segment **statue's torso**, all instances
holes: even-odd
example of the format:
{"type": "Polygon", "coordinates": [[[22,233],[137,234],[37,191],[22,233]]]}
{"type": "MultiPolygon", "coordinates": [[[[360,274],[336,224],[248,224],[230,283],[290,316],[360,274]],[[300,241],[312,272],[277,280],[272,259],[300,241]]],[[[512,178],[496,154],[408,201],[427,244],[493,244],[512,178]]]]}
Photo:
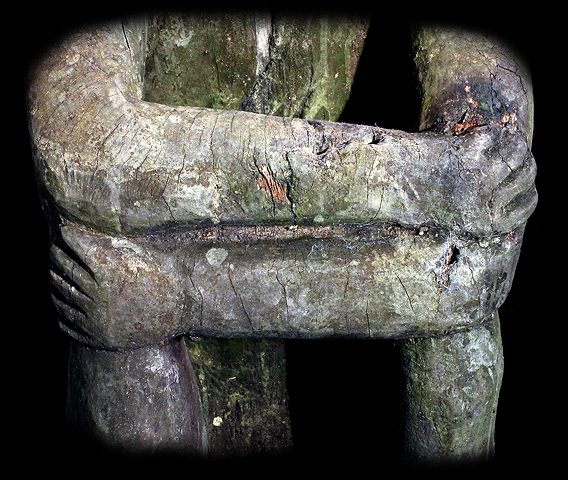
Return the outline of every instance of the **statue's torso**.
{"type": "Polygon", "coordinates": [[[367,31],[368,21],[364,19],[324,17],[300,18],[252,14],[232,15],[215,14],[211,15],[186,15],[154,16],[149,21],[144,90],[145,99],[152,102],[234,110],[245,110],[272,115],[336,121],[347,101],[367,31]]]}

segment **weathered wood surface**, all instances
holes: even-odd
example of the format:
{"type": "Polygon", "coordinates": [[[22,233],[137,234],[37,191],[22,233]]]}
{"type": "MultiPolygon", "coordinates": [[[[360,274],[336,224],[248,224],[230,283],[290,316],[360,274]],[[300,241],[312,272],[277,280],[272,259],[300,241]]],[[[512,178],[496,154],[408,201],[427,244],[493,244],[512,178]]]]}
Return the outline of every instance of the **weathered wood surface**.
{"type": "Polygon", "coordinates": [[[369,19],[346,15],[300,15],[252,12],[237,14],[213,14],[153,15],[149,20],[143,96],[148,101],[164,104],[246,111],[277,116],[336,121],[349,97],[354,76],[367,31],[369,19]]]}
{"type": "Polygon", "coordinates": [[[406,460],[409,465],[444,465],[473,464],[490,461],[494,454],[497,403],[503,375],[503,352],[498,315],[496,311],[490,321],[481,327],[451,335],[401,342],[401,350],[404,360],[405,394],[405,448],[406,460]]]}
{"type": "MultiPolygon", "coordinates": [[[[337,119],[347,99],[366,30],[366,21],[356,18],[318,16],[314,18],[260,14],[226,15],[157,15],[150,18],[144,86],[144,99],[158,103],[250,111],[257,113],[313,119],[337,119]]],[[[226,456],[288,450],[292,442],[286,383],[285,341],[273,339],[231,339],[202,337],[197,341],[188,342],[189,352],[200,386],[208,454],[226,456]]]]}
{"type": "MultiPolygon", "coordinates": [[[[32,136],[38,174],[47,196],[65,218],[99,230],[101,234],[70,223],[63,229],[68,234],[59,245],[64,251],[66,242],[83,251],[87,274],[105,263],[107,271],[95,274],[97,292],[91,292],[88,274],[70,300],[84,311],[72,311],[60,304],[68,322],[84,330],[80,337],[115,348],[136,347],[146,334],[148,343],[187,331],[227,336],[272,334],[290,336],[348,335],[402,337],[469,327],[484,320],[507,297],[500,278],[512,278],[516,257],[518,242],[502,240],[522,226],[536,205],[535,166],[525,136],[523,110],[512,103],[504,115],[485,119],[486,125],[456,124],[453,135],[425,133],[411,134],[372,127],[292,119],[235,111],[164,105],[142,101],[143,27],[117,23],[76,33],[43,59],[31,76],[29,98],[32,136]],[[423,226],[459,240],[460,259],[450,266],[462,275],[452,287],[467,294],[454,296],[445,310],[439,281],[441,268],[453,242],[420,248],[404,273],[395,246],[391,253],[380,238],[384,223],[400,225],[401,238],[428,239],[414,234],[423,226]],[[205,226],[230,227],[245,241],[216,241],[217,257],[198,241],[183,249],[150,244],[148,238],[183,238],[183,230],[196,228],[198,238],[205,226]],[[320,226],[376,224],[372,246],[365,237],[340,240],[341,228],[335,239],[317,238],[320,226]],[[503,247],[503,271],[493,275],[487,249],[475,247],[493,243],[494,237],[503,247]],[[117,296],[116,284],[129,284],[129,276],[144,267],[149,279],[130,291],[131,297],[117,296]],[[271,241],[247,241],[246,225],[271,227],[271,241]],[[137,336],[132,322],[116,330],[113,326],[134,313],[142,315],[137,336]],[[314,320],[314,300],[332,314],[328,320],[314,320]],[[370,292],[364,303],[350,301],[356,285],[370,292]],[[473,307],[467,316],[448,313],[462,302],[473,307]],[[82,249],[81,244],[92,244],[95,237],[107,247],[82,249]],[[185,280],[173,285],[163,271],[185,280]],[[345,247],[351,240],[365,244],[362,249],[345,247]],[[254,278],[263,278],[263,288],[251,288],[254,278]],[[217,278],[206,272],[215,265],[221,266],[217,278]],[[247,265],[253,276],[241,275],[239,265],[247,265]],[[490,301],[477,300],[479,292],[489,292],[490,301]],[[101,308],[90,308],[89,296],[101,304],[101,308]],[[319,245],[329,250],[323,260],[319,245]],[[202,297],[216,299],[207,306],[202,297]],[[419,300],[426,292],[430,301],[419,300]],[[265,288],[264,297],[254,293],[265,288]]],[[[475,112],[479,103],[466,80],[461,94],[475,112]]],[[[496,93],[500,78],[488,71],[485,87],[496,93]]],[[[425,106],[439,93],[425,90],[425,106]]],[[[504,83],[499,92],[518,87],[504,83]]]]}
{"type": "Polygon", "coordinates": [[[200,403],[193,370],[182,337],[166,342],[135,350],[127,354],[90,348],[78,342],[71,342],[69,368],[67,415],[70,424],[87,432],[96,432],[98,438],[108,445],[123,451],[135,451],[141,453],[171,452],[201,454],[205,443],[200,403]]]}
{"type": "Polygon", "coordinates": [[[128,233],[165,225],[244,224],[285,224],[390,222],[411,228],[426,224],[453,225],[478,237],[507,232],[523,224],[535,206],[534,164],[523,133],[496,122],[456,136],[429,134],[409,134],[380,128],[268,116],[246,112],[163,105],[142,101],[140,68],[144,57],[137,47],[142,41],[141,32],[133,30],[129,42],[120,23],[76,34],[44,58],[32,74],[29,95],[31,130],[38,173],[46,191],[66,216],[107,231],[128,233]]]}
{"type": "Polygon", "coordinates": [[[484,242],[431,227],[413,231],[399,227],[355,226],[321,227],[214,227],[173,234],[118,238],[72,223],[61,227],[63,242],[86,262],[87,269],[78,265],[57,245],[52,248],[53,259],[61,273],[52,273],[55,284],[79,311],[67,307],[63,301],[55,299],[69,322],[70,333],[83,341],[108,348],[133,348],[161,341],[169,336],[187,333],[199,336],[317,338],[334,336],[360,338],[400,338],[440,334],[479,325],[506,299],[520,248],[522,229],[484,242]],[[65,278],[73,278],[75,287],[69,295],[65,278]]]}
{"type": "MultiPolygon", "coordinates": [[[[309,116],[333,120],[338,108],[313,93],[336,88],[333,71],[303,76],[287,96],[271,87],[287,76],[283,63],[286,29],[274,29],[273,42],[239,66],[257,74],[262,61],[268,66],[239,107],[271,115],[217,108],[239,108],[237,100],[251,85],[237,83],[229,68],[218,61],[245,50],[211,52],[202,64],[210,86],[193,84],[190,77],[163,82],[169,66],[161,60],[160,32],[153,25],[156,42],[147,42],[145,22],[117,22],[76,32],[55,48],[31,71],[29,92],[30,128],[38,177],[55,232],[52,276],[64,328],[80,342],[106,349],[128,350],[154,344],[183,333],[232,337],[303,337],[416,338],[402,343],[408,394],[408,452],[415,462],[485,458],[493,452],[494,412],[503,367],[496,311],[506,297],[513,279],[525,222],[536,205],[535,166],[530,150],[532,131],[532,96],[529,73],[505,45],[477,34],[438,27],[420,27],[415,31],[416,61],[423,90],[421,133],[412,134],[373,127],[309,120],[309,116]],[[241,93],[233,97],[218,89],[226,81],[241,93]],[[206,100],[202,106],[178,106],[190,98],[206,100]],[[463,382],[462,397],[452,389],[456,381],[463,382]],[[199,88],[204,86],[213,90],[208,99],[199,88]],[[305,117],[290,120],[273,114],[305,117]]],[[[177,31],[183,48],[192,20],[170,21],[166,28],[177,31]]],[[[241,42],[252,41],[251,33],[223,21],[210,31],[244,32],[241,42]]],[[[261,14],[247,20],[257,33],[267,27],[261,14]]],[[[168,60],[179,64],[193,55],[182,49],[168,60]]],[[[294,46],[315,56],[315,43],[294,46]]],[[[318,39],[321,53],[326,35],[323,26],[318,39]]],[[[353,75],[342,68],[346,87],[353,75]]],[[[243,423],[225,422],[226,430],[243,423]]],[[[198,370],[208,370],[204,356],[198,370]]],[[[220,423],[221,414],[205,421],[220,423]]],[[[339,88],[339,105],[347,98],[339,88]]]]}
{"type": "Polygon", "coordinates": [[[423,98],[420,125],[420,129],[452,134],[458,134],[483,125],[492,124],[500,125],[507,134],[518,131],[523,133],[529,146],[531,145],[534,125],[534,102],[529,69],[518,52],[513,51],[502,39],[463,28],[449,28],[445,26],[432,24],[416,25],[414,37],[415,61],[423,91],[423,98]]]}
{"type": "MultiPolygon", "coordinates": [[[[366,22],[360,19],[320,17],[309,20],[286,16],[246,15],[158,15],[150,19],[144,82],[144,98],[153,102],[220,108],[243,109],[260,113],[274,113],[312,118],[335,119],[340,114],[347,99],[366,30],[366,22]],[[299,34],[304,38],[303,42],[296,41],[299,34]]],[[[243,454],[285,450],[291,446],[291,427],[287,405],[286,375],[284,343],[280,340],[235,340],[207,337],[187,344],[200,385],[205,443],[208,454],[219,455],[243,454]]],[[[131,316],[129,323],[139,329],[152,314],[158,314],[142,331],[146,332],[169,315],[167,309],[156,303],[157,311],[127,308],[131,316]]],[[[99,369],[93,350],[88,349],[91,366],[82,370],[99,369]]],[[[76,312],[71,313],[74,332],[81,331],[76,312]]],[[[68,312],[67,305],[56,298],[55,302],[68,312]]],[[[159,295],[163,299],[169,292],[162,290],[159,295]]],[[[75,391],[69,398],[79,398],[75,391]]],[[[131,297],[129,306],[137,300],[131,297]]],[[[106,430],[105,424],[97,428],[106,430]]],[[[100,312],[107,310],[101,305],[100,312]]]]}
{"type": "Polygon", "coordinates": [[[233,457],[264,454],[283,454],[293,449],[292,426],[289,409],[289,398],[287,386],[286,351],[284,341],[275,339],[234,339],[206,337],[198,339],[187,339],[187,348],[199,387],[202,409],[202,420],[206,443],[206,453],[212,457],[233,457]]]}
{"type": "MultiPolygon", "coordinates": [[[[497,403],[503,375],[503,355],[498,314],[496,310],[486,323],[471,330],[438,337],[399,341],[404,366],[405,402],[405,447],[407,463],[417,465],[473,464],[493,459],[494,450],[497,403]]],[[[530,147],[533,128],[533,101],[530,75],[518,56],[497,39],[488,37],[476,32],[430,25],[419,25],[414,32],[415,59],[423,89],[421,128],[450,135],[457,135],[477,129],[484,125],[500,125],[504,136],[519,133],[530,147]]],[[[513,153],[499,152],[498,157],[507,164],[516,157],[513,153]]],[[[528,198],[521,193],[513,203],[520,203],[528,198]]],[[[536,201],[534,186],[528,193],[536,201]]],[[[506,274],[511,281],[515,267],[506,274]]],[[[515,171],[512,166],[511,176],[519,175],[515,171]]]]}

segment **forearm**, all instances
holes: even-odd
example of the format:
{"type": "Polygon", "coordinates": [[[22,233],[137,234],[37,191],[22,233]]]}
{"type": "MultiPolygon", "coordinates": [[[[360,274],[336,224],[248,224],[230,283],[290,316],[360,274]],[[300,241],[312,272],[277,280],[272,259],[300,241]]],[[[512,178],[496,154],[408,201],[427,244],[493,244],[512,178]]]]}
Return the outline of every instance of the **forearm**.
{"type": "MultiPolygon", "coordinates": [[[[176,107],[142,101],[138,60],[143,55],[134,48],[140,42],[127,41],[122,26],[118,23],[72,35],[39,65],[32,76],[29,92],[32,139],[36,147],[36,162],[39,175],[56,204],[72,218],[111,231],[136,230],[174,222],[185,223],[291,223],[299,218],[327,217],[335,209],[335,216],[361,221],[364,214],[375,219],[377,212],[357,204],[347,210],[336,205],[360,178],[349,179],[349,170],[360,153],[369,165],[362,165],[362,175],[374,165],[373,150],[368,145],[375,138],[372,128],[329,123],[322,124],[250,113],[188,107],[176,107]],[[321,191],[327,188],[345,191],[340,199],[305,198],[304,191],[321,191]],[[345,160],[334,154],[338,151],[351,151],[345,160]],[[345,148],[349,144],[362,152],[345,148]]],[[[381,212],[382,219],[389,219],[387,214],[381,212]]]]}
{"type": "Polygon", "coordinates": [[[474,327],[485,321],[507,296],[521,245],[522,228],[486,243],[454,235],[452,231],[425,227],[418,232],[393,226],[346,227],[213,227],[196,230],[118,238],[70,223],[62,227],[63,242],[86,263],[79,265],[57,247],[52,248],[52,278],[56,290],[54,301],[61,314],[62,327],[74,338],[93,346],[122,350],[153,344],[184,332],[198,336],[320,338],[335,336],[358,338],[402,338],[442,334],[474,327]]]}
{"type": "MultiPolygon", "coordinates": [[[[409,134],[372,127],[292,119],[242,112],[160,105],[141,101],[140,59],[144,58],[135,35],[128,42],[121,24],[71,36],[63,46],[35,70],[29,89],[32,134],[38,175],[56,204],[68,216],[106,231],[127,232],[171,224],[284,224],[389,222],[414,227],[428,223],[456,225],[479,236],[504,231],[523,223],[532,205],[507,224],[501,226],[491,205],[496,188],[512,169],[487,153],[498,135],[493,131],[479,131],[459,137],[425,134],[409,134]]],[[[532,168],[528,168],[525,183],[531,183],[532,168]]],[[[520,163],[528,154],[520,151],[520,163]]]]}
{"type": "Polygon", "coordinates": [[[38,174],[52,200],[68,219],[60,225],[62,238],[53,246],[55,301],[71,331],[83,341],[107,348],[133,348],[189,331],[199,334],[246,335],[326,336],[331,329],[345,335],[393,337],[472,326],[484,320],[509,290],[494,279],[511,278],[523,227],[536,202],[534,187],[535,167],[524,132],[511,116],[480,124],[447,131],[413,134],[374,127],[289,119],[243,112],[160,105],[140,100],[140,54],[119,26],[97,39],[78,35],[69,40],[85,47],[66,46],[39,65],[30,87],[30,115],[38,174]],[[336,320],[313,327],[314,304],[327,312],[337,309],[336,320]],[[372,237],[345,234],[371,224],[372,237]],[[217,312],[216,292],[222,292],[228,302],[217,312]],[[384,232],[392,232],[387,225],[396,224],[395,238],[385,243],[384,232]],[[383,329],[382,319],[392,317],[395,327],[383,329]],[[112,50],[110,66],[105,64],[105,48],[112,50]],[[487,245],[504,247],[502,251],[488,253],[487,245]],[[81,259],[88,268],[83,272],[73,258],[81,259]],[[426,326],[416,327],[415,318],[423,318],[426,326]],[[425,296],[439,303],[419,303],[425,296]],[[477,303],[470,299],[491,292],[477,303]],[[158,249],[148,238],[164,245],[158,249]],[[280,313],[271,318],[276,304],[280,313]]]}

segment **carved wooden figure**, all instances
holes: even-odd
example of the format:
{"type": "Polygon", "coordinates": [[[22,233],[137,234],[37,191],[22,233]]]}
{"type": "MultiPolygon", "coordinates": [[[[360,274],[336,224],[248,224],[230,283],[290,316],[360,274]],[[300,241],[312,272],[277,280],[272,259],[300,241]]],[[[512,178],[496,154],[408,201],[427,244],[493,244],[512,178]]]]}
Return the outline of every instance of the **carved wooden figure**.
{"type": "Polygon", "coordinates": [[[112,444],[133,451],[175,450],[236,455],[289,448],[291,439],[286,402],[283,338],[386,338],[399,340],[404,357],[407,408],[406,447],[409,463],[440,463],[491,458],[496,410],[503,369],[498,310],[510,290],[526,222],[536,205],[535,163],[530,150],[533,124],[531,80],[525,66],[501,42],[476,33],[428,25],[414,28],[415,60],[422,89],[420,133],[335,122],[346,104],[368,26],[367,19],[234,14],[208,16],[159,15],[105,23],[74,31],[46,53],[30,72],[28,92],[30,131],[44,209],[51,226],[53,300],[59,312],[61,327],[73,338],[69,368],[68,418],[112,444]],[[233,425],[215,411],[236,408],[233,393],[250,401],[233,425]],[[237,379],[229,392],[226,374],[240,367],[248,380],[237,379]]]}

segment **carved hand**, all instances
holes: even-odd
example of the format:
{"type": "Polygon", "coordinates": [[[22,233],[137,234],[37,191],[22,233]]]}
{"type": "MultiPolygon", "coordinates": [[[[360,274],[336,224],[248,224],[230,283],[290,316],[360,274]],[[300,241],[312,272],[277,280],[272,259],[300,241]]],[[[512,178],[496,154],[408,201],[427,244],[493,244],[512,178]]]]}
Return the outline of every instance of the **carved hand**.
{"type": "Polygon", "coordinates": [[[527,142],[526,136],[514,128],[493,125],[492,127],[480,127],[486,128],[490,134],[491,142],[484,152],[484,158],[478,168],[479,193],[461,198],[463,211],[467,211],[473,203],[481,209],[486,208],[488,212],[488,218],[485,231],[481,230],[483,234],[489,236],[493,232],[507,232],[525,223],[536,207],[538,197],[535,185],[536,169],[536,164],[527,142]]]}
{"type": "Polygon", "coordinates": [[[183,315],[191,312],[192,300],[185,296],[183,279],[175,274],[175,258],[167,258],[150,249],[142,249],[135,243],[125,238],[111,237],[76,224],[70,223],[60,228],[65,245],[64,250],[52,244],[51,253],[52,267],[50,272],[54,290],[53,301],[62,316],[61,325],[71,336],[87,344],[108,349],[121,349],[134,348],[156,343],[187,331],[182,322],[183,315]]]}

